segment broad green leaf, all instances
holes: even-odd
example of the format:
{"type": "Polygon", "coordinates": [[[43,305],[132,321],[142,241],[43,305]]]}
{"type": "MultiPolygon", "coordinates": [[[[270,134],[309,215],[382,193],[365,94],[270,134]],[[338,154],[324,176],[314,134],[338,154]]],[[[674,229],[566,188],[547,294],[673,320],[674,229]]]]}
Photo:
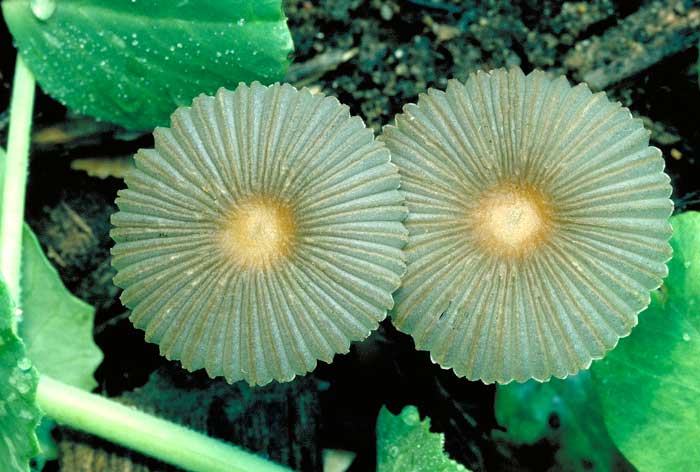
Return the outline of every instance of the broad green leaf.
{"type": "Polygon", "coordinates": [[[282,79],[288,65],[293,44],[279,0],[190,0],[186,1],[142,0],[3,0],[2,5],[5,19],[20,51],[44,91],[78,112],[135,129],[167,124],[170,115],[178,106],[191,104],[192,99],[200,93],[212,94],[220,87],[235,88],[239,82],[259,81],[269,83],[282,79]]]}
{"type": "Polygon", "coordinates": [[[29,227],[25,225],[23,236],[23,255],[22,302],[23,316],[20,328],[20,333],[27,347],[28,355],[40,373],[69,384],[89,391],[97,385],[92,375],[103,359],[102,352],[93,341],[94,308],[72,295],[64,286],[57,272],[46,258],[36,237],[29,227]]]}
{"type": "Polygon", "coordinates": [[[378,417],[376,430],[377,438],[377,472],[469,472],[466,468],[448,457],[444,451],[444,434],[430,432],[430,418],[420,420],[419,412],[415,406],[406,406],[400,414],[396,416],[383,406],[378,417]]]}
{"type": "Polygon", "coordinates": [[[700,471],[700,212],[687,212],[671,218],[674,231],[671,243],[675,254],[669,265],[669,274],[662,288],[653,294],[651,306],[639,316],[639,324],[628,338],[622,339],[617,348],[600,361],[594,363],[592,370],[595,387],[601,400],[604,418],[611,436],[624,455],[641,471],[700,471]]]}
{"type": "Polygon", "coordinates": [[[506,428],[506,432],[497,432],[495,436],[517,446],[522,445],[532,445],[544,439],[557,446],[555,470],[578,471],[616,471],[633,470],[616,449],[609,436],[602,418],[599,402],[592,387],[589,372],[585,371],[564,380],[554,379],[544,383],[532,380],[522,384],[514,383],[498,386],[495,404],[495,413],[497,421],[506,428]]]}
{"type": "Polygon", "coordinates": [[[38,451],[37,439],[34,431],[42,415],[36,405],[35,397],[38,380],[38,374],[27,357],[23,343],[12,331],[13,307],[6,285],[0,280],[0,470],[4,472],[29,471],[29,461],[38,451]]]}

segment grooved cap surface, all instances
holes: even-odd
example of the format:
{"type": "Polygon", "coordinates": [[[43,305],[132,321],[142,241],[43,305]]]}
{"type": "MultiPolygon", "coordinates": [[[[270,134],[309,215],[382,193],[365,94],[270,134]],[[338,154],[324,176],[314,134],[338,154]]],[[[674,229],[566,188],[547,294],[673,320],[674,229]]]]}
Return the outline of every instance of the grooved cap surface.
{"type": "Polygon", "coordinates": [[[490,383],[563,377],[588,367],[593,359],[602,358],[637,322],[637,314],[650,303],[650,291],[656,289],[667,274],[670,246],[671,189],[659,149],[649,146],[649,133],[624,107],[609,101],[603,93],[594,94],[584,85],[570,86],[564,77],[553,80],[540,71],[526,75],[518,68],[473,74],[466,83],[450,80],[446,92],[430,90],[396,117],[395,125],[386,127],[382,136],[402,177],[402,190],[409,208],[406,276],[397,294],[392,320],[400,330],[412,335],[418,348],[430,351],[433,361],[461,376],[490,383]]]}
{"type": "Polygon", "coordinates": [[[330,362],[336,353],[347,352],[351,341],[365,339],[393,305],[392,295],[405,271],[403,248],[408,236],[402,222],[408,212],[398,191],[399,177],[384,145],[374,140],[373,132],[334,99],[279,84],[268,87],[255,83],[251,86],[241,85],[233,92],[222,89],[214,96],[196,97],[191,108],[180,108],[173,114],[171,127],[155,129],[155,149],[140,150],[135,157],[136,168],[126,179],[128,188],[120,192],[117,201],[120,211],[113,216],[113,265],[119,270],[114,282],[124,289],[121,301],[132,310],[131,321],[146,332],[146,339],[159,344],[161,353],[190,370],[204,367],[211,376],[225,376],[230,383],[242,379],[254,385],[288,380],[314,369],[318,360],[330,362]]]}

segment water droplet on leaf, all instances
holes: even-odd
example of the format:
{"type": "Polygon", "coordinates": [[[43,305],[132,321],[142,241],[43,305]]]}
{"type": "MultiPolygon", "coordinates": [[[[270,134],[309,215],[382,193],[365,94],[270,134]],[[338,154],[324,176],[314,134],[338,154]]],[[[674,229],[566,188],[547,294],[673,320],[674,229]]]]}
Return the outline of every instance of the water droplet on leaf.
{"type": "Polygon", "coordinates": [[[31,0],[30,6],[32,11],[36,18],[42,21],[48,20],[54,13],[56,9],[56,4],[55,0],[31,0]]]}
{"type": "Polygon", "coordinates": [[[21,370],[25,371],[31,368],[32,364],[29,358],[24,357],[18,361],[17,365],[21,370]]]}
{"type": "Polygon", "coordinates": [[[24,381],[20,381],[17,385],[16,387],[19,393],[23,395],[26,395],[31,390],[30,384],[24,381]]]}
{"type": "Polygon", "coordinates": [[[413,408],[407,411],[406,411],[402,414],[402,418],[404,422],[408,425],[414,425],[420,422],[420,416],[417,410],[413,408]]]}

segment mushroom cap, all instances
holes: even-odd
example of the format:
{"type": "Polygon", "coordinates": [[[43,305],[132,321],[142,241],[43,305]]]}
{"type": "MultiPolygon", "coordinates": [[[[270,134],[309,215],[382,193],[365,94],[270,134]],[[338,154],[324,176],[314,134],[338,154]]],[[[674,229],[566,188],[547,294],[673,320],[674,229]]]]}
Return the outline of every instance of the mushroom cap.
{"type": "Polygon", "coordinates": [[[385,127],[381,140],[388,146],[402,179],[402,190],[408,208],[407,272],[395,296],[396,304],[391,316],[398,329],[413,336],[417,348],[430,351],[432,360],[462,376],[490,383],[566,377],[590,366],[592,360],[603,357],[637,322],[637,315],[649,304],[651,293],[667,274],[666,262],[671,258],[669,217],[672,212],[670,179],[663,171],[665,163],[658,148],[649,147],[649,134],[629,110],[609,101],[603,93],[592,94],[586,85],[570,86],[564,77],[552,80],[539,70],[526,76],[518,68],[473,74],[464,84],[452,79],[445,92],[430,90],[396,117],[395,125],[385,127]]]}
{"type": "Polygon", "coordinates": [[[215,97],[200,95],[189,108],[179,108],[172,116],[171,127],[154,130],[155,149],[139,150],[135,157],[135,169],[126,178],[127,189],[120,191],[116,202],[120,211],[112,216],[113,265],[118,271],[114,282],[123,289],[122,302],[132,310],[130,319],[167,358],[180,360],[189,371],[204,367],[211,377],[224,375],[229,383],[242,379],[260,386],[273,380],[288,381],[315,368],[318,359],[330,362],[336,353],[348,352],[350,342],[366,338],[393,305],[392,295],[406,269],[402,249],[408,237],[402,222],[408,212],[398,191],[399,174],[390,161],[390,154],[358,117],[350,117],[349,110],[335,99],[277,84],[267,87],[254,82],[250,87],[242,84],[233,92],[220,89],[215,97]]]}

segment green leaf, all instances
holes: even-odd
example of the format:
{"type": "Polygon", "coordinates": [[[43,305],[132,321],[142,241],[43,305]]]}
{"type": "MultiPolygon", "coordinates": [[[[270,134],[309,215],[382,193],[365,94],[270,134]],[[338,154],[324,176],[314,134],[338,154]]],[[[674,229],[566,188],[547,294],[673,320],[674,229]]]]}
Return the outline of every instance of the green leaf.
{"type": "Polygon", "coordinates": [[[430,419],[420,420],[419,412],[415,406],[406,406],[399,415],[395,416],[383,406],[378,417],[376,430],[377,438],[377,472],[469,472],[466,468],[448,457],[444,452],[444,434],[430,432],[430,419]]]}
{"type": "Polygon", "coordinates": [[[27,347],[28,356],[40,372],[55,379],[89,391],[97,385],[92,375],[101,362],[103,354],[93,341],[94,308],[72,295],[65,287],[56,271],[46,258],[36,237],[25,224],[23,236],[23,255],[22,302],[23,316],[20,328],[20,333],[27,347]]]}
{"type": "Polygon", "coordinates": [[[56,423],[45,415],[41,420],[35,431],[39,444],[40,453],[34,456],[31,465],[31,470],[37,472],[42,471],[47,462],[58,458],[59,454],[58,447],[53,438],[52,432],[56,425],[56,423]]]}
{"type": "Polygon", "coordinates": [[[258,81],[269,83],[282,79],[288,65],[293,44],[279,0],[200,0],[178,1],[148,0],[4,0],[2,4],[5,19],[20,51],[44,91],[78,112],[132,128],[144,129],[167,124],[171,113],[180,105],[190,105],[193,98],[200,93],[212,94],[220,87],[234,88],[240,82],[258,81]]]}
{"type": "Polygon", "coordinates": [[[23,343],[12,331],[13,308],[6,285],[0,280],[0,470],[10,472],[29,471],[29,461],[38,451],[38,443],[34,432],[42,414],[36,406],[35,397],[38,380],[38,374],[27,357],[23,343]]]}
{"type": "Polygon", "coordinates": [[[669,265],[669,275],[660,290],[653,294],[651,306],[639,316],[639,324],[628,338],[621,340],[618,347],[601,361],[594,363],[592,372],[595,386],[602,403],[604,418],[611,436],[624,455],[641,471],[653,471],[700,470],[700,212],[687,212],[671,218],[675,236],[670,240],[675,254],[669,265]]]}
{"type": "Polygon", "coordinates": [[[545,383],[532,380],[522,384],[514,383],[498,386],[495,404],[495,413],[497,421],[506,428],[506,432],[496,432],[495,436],[515,445],[532,445],[544,439],[557,446],[555,470],[580,471],[592,470],[599,471],[611,471],[632,470],[617,450],[609,436],[603,420],[599,402],[592,387],[589,373],[585,371],[564,380],[553,379],[545,383]]]}

